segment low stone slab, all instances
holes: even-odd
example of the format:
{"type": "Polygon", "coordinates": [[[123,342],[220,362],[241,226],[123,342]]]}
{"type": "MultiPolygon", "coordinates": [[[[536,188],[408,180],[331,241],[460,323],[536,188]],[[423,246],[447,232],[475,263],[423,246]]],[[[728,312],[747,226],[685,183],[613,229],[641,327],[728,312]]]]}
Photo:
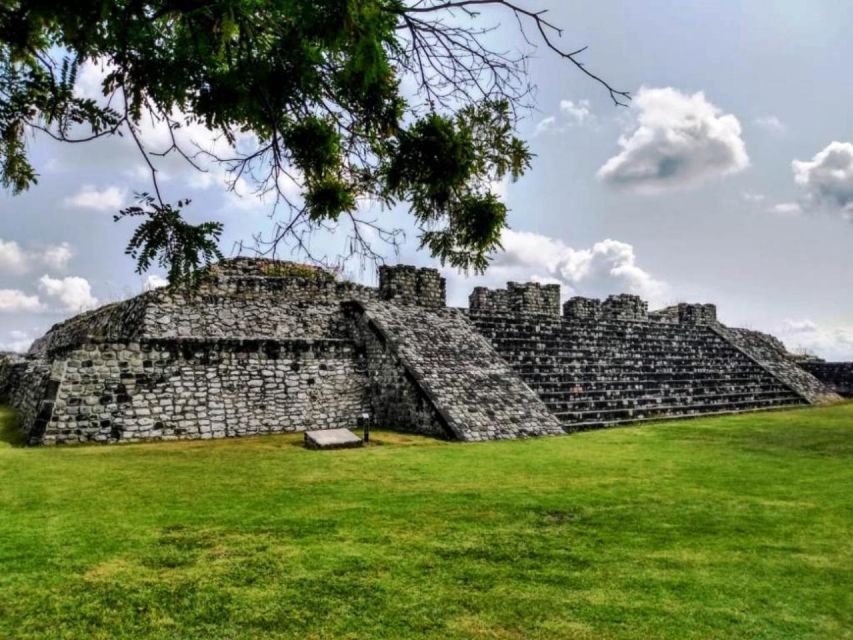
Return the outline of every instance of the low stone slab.
{"type": "Polygon", "coordinates": [[[363,444],[362,439],[348,429],[338,428],[340,429],[333,429],[310,431],[304,432],[304,439],[305,447],[311,449],[333,449],[361,447],[363,444]]]}

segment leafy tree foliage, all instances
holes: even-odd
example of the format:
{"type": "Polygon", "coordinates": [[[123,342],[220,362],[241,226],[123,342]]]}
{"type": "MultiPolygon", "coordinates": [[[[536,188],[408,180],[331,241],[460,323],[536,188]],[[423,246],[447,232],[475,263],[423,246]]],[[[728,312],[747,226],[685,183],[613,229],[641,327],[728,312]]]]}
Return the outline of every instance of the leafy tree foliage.
{"type": "Polygon", "coordinates": [[[0,0],[0,177],[5,188],[17,193],[36,183],[38,177],[26,153],[25,136],[34,130],[71,143],[117,134],[131,137],[151,170],[153,192],[117,217],[147,217],[133,236],[127,251],[144,270],[157,259],[175,281],[217,255],[218,224],[188,225],[180,215],[186,200],[173,207],[163,199],[156,164],[163,155],[177,154],[196,167],[203,160],[221,164],[233,182],[249,179],[258,194],[271,194],[284,211],[271,235],[258,237],[261,249],[272,250],[285,242],[311,255],[307,237],[315,229],[348,225],[349,254],[379,257],[368,236],[395,244],[399,233],[359,214],[358,201],[367,197],[388,207],[407,202],[420,230],[422,246],[443,262],[461,269],[484,270],[506,224],[507,209],[489,186],[507,176],[517,178],[530,166],[531,152],[513,129],[531,91],[525,75],[526,54],[510,55],[489,47],[489,30],[479,12],[486,5],[513,14],[526,41],[527,31],[605,88],[617,105],[630,98],[587,70],[577,58],[583,50],[563,51],[554,44],[561,32],[539,12],[503,0],[0,0]],[[78,69],[86,60],[99,62],[109,69],[102,86],[104,102],[82,97],[75,90],[78,69]],[[175,132],[196,123],[218,132],[230,150],[226,154],[183,146],[175,132]],[[143,133],[143,120],[156,119],[169,129],[172,145],[167,149],[150,149],[143,133]],[[301,198],[293,199],[282,186],[291,180],[300,186],[301,198]],[[248,151],[236,142],[248,133],[255,142],[248,151]]]}
{"type": "Polygon", "coordinates": [[[116,221],[125,217],[143,216],[147,218],[136,229],[132,235],[125,252],[137,262],[137,273],[143,273],[156,261],[159,266],[167,271],[170,284],[192,287],[201,266],[208,264],[215,258],[223,259],[217,243],[222,231],[222,223],[208,222],[192,225],[183,220],[179,210],[190,204],[189,200],[179,200],[175,206],[159,203],[150,194],[142,193],[139,197],[139,205],[128,207],[115,217],[116,221]]]}

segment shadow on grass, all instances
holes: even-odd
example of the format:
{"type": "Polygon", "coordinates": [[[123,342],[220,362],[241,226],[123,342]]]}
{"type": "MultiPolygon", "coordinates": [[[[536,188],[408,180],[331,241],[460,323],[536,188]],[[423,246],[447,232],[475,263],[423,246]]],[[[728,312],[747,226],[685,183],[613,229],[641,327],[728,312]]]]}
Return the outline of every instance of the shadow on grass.
{"type": "Polygon", "coordinates": [[[0,443],[4,443],[14,447],[24,447],[26,444],[26,436],[17,426],[14,411],[4,407],[0,407],[0,443]]]}

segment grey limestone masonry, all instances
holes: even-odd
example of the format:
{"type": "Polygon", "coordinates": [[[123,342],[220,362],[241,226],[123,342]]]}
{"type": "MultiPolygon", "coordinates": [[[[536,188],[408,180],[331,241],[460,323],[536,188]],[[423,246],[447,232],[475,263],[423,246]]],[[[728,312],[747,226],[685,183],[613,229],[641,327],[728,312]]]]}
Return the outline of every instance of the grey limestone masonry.
{"type": "MultiPolygon", "coordinates": [[[[487,440],[563,433],[560,425],[536,395],[512,371],[510,367],[468,321],[463,313],[454,309],[438,309],[413,305],[387,305],[371,303],[360,307],[368,325],[397,355],[399,364],[427,398],[435,415],[430,417],[429,424],[441,425],[448,436],[465,441],[487,440]]],[[[405,408],[403,414],[386,416],[387,423],[417,431],[421,430],[409,421],[410,411],[405,408]]]]}
{"type": "Polygon", "coordinates": [[[643,321],[647,319],[648,313],[648,303],[635,295],[626,294],[610,295],[601,305],[601,313],[603,318],[615,320],[632,320],[643,321]]]}
{"type": "Polygon", "coordinates": [[[802,397],[812,404],[823,404],[839,401],[840,397],[832,388],[801,367],[798,362],[787,353],[779,340],[767,334],[745,329],[727,327],[719,323],[713,323],[710,327],[736,348],[756,362],[778,380],[797,392],[802,397]]]}
{"type": "Polygon", "coordinates": [[[521,284],[508,281],[506,289],[490,290],[484,287],[476,287],[469,297],[469,308],[475,312],[514,313],[520,314],[535,313],[542,313],[558,316],[560,312],[560,285],[533,283],[527,283],[521,284]]]}
{"type": "Polygon", "coordinates": [[[23,356],[0,354],[0,401],[12,405],[30,444],[196,439],[356,427],[365,413],[376,426],[456,440],[471,441],[559,434],[580,429],[655,418],[743,411],[811,403],[838,398],[830,388],[805,370],[771,336],[721,326],[712,305],[678,305],[654,312],[637,296],[619,295],[603,301],[574,297],[561,308],[558,285],[508,283],[504,290],[474,289],[468,311],[446,307],[444,280],[436,270],[406,266],[380,267],[378,288],[339,281],[320,268],[273,260],[237,258],[208,267],[192,292],[166,287],[77,316],[55,326],[23,356]]]}
{"type": "Polygon", "coordinates": [[[799,363],[801,367],[825,384],[834,390],[839,395],[845,397],[853,397],[853,362],[834,362],[812,361],[805,361],[799,363]]]}

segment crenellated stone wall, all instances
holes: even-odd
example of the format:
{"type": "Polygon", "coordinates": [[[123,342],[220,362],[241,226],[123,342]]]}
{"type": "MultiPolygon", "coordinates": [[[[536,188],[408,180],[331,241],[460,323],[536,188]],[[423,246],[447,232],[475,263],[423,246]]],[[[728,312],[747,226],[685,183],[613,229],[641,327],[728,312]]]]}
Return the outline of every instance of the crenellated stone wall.
{"type": "Polygon", "coordinates": [[[686,324],[711,324],[717,322],[716,307],[714,304],[702,304],[681,303],[650,312],[649,315],[650,319],[662,321],[676,322],[686,324]]]}
{"type": "Polygon", "coordinates": [[[484,312],[533,314],[543,314],[559,316],[560,312],[560,286],[556,284],[543,284],[536,282],[524,283],[508,282],[506,289],[491,290],[484,287],[476,287],[469,297],[469,309],[474,313],[484,312]]]}
{"type": "Polygon", "coordinates": [[[429,268],[418,268],[406,265],[389,266],[384,265],[379,267],[379,284],[378,297],[383,300],[390,301],[400,304],[415,304],[426,307],[435,308],[442,308],[446,306],[446,283],[437,270],[429,268]]]}
{"type": "Polygon", "coordinates": [[[599,320],[602,316],[602,305],[599,299],[588,298],[576,296],[569,299],[563,306],[563,314],[567,319],[586,320],[599,320]]]}
{"type": "Polygon", "coordinates": [[[617,295],[611,295],[601,304],[602,317],[613,320],[622,320],[643,321],[648,319],[648,303],[638,296],[629,294],[619,294],[617,295]]]}

